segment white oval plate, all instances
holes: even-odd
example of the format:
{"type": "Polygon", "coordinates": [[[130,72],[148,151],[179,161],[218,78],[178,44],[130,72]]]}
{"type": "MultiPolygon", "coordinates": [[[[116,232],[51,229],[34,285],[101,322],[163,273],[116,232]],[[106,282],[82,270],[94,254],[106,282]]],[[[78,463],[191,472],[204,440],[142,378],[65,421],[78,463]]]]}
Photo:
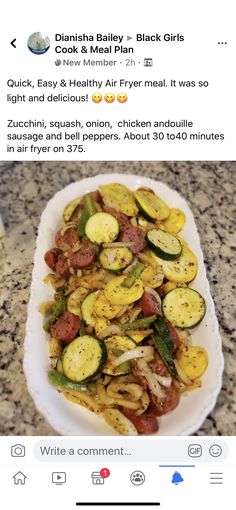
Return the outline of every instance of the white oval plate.
{"type": "Polygon", "coordinates": [[[118,435],[101,418],[81,407],[68,401],[59,394],[47,381],[47,373],[49,364],[47,338],[42,326],[42,316],[38,311],[38,307],[41,302],[51,299],[52,293],[49,285],[43,284],[43,279],[49,271],[44,261],[44,254],[53,244],[55,234],[59,227],[64,207],[69,201],[90,191],[97,189],[100,184],[115,182],[122,183],[133,189],[143,186],[151,187],[171,207],[176,207],[182,209],[186,215],[186,224],[181,234],[197,256],[199,266],[198,275],[191,286],[200,292],[206,300],[207,310],[205,317],[201,324],[192,331],[193,343],[204,346],[208,350],[209,360],[209,366],[202,379],[202,388],[191,392],[182,397],[179,406],[172,412],[160,418],[158,435],[189,435],[195,432],[201,425],[205,418],[213,408],[221,386],[223,366],[223,356],[217,320],[206,274],[198,232],[192,213],[184,199],[176,192],[163,183],[146,178],[133,175],[111,174],[105,174],[89,178],[70,184],[56,194],[48,203],[42,214],[37,238],[26,329],[24,364],[24,370],[28,385],[28,389],[38,409],[55,430],[62,435],[78,435],[82,436],[95,435],[99,436],[118,435]]]}

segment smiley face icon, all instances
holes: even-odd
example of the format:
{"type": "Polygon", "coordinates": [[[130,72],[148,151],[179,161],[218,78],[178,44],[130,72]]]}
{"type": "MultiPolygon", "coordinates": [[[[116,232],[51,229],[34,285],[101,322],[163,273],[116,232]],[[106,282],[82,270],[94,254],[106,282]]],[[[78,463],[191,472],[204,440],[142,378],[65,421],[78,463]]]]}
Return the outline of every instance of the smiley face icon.
{"type": "Polygon", "coordinates": [[[213,457],[219,457],[222,453],[222,449],[220,445],[214,444],[210,446],[209,451],[210,455],[213,457]]]}
{"type": "Polygon", "coordinates": [[[115,100],[115,95],[112,93],[109,93],[105,94],[104,98],[107,103],[113,103],[115,100]]]}
{"type": "Polygon", "coordinates": [[[98,92],[97,92],[93,94],[92,97],[92,101],[95,103],[100,103],[102,100],[102,94],[98,92]]]}
{"type": "Polygon", "coordinates": [[[127,94],[122,92],[123,93],[119,93],[117,96],[117,101],[122,104],[126,102],[128,99],[128,98],[127,94]]]}

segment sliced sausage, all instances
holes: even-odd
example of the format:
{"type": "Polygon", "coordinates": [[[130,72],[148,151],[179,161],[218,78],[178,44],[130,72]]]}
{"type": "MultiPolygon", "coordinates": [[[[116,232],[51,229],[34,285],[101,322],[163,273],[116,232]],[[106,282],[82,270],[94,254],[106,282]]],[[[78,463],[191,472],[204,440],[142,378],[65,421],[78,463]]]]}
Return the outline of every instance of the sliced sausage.
{"type": "Polygon", "coordinates": [[[120,234],[119,239],[122,242],[131,242],[134,244],[128,248],[133,252],[134,255],[144,249],[146,244],[145,241],[145,233],[141,228],[137,227],[130,227],[120,234]]]}
{"type": "Polygon", "coordinates": [[[103,210],[104,208],[104,211],[111,214],[117,218],[119,224],[120,232],[124,232],[126,230],[131,227],[131,225],[127,217],[122,213],[112,208],[105,205],[104,204],[103,210]]]}
{"type": "Polygon", "coordinates": [[[94,201],[98,202],[98,203],[102,201],[102,197],[99,191],[100,190],[96,190],[92,192],[92,196],[94,200],[94,201]]]}
{"type": "Polygon", "coordinates": [[[55,268],[55,272],[61,276],[66,278],[70,276],[68,261],[64,255],[62,254],[60,254],[57,260],[55,268]]]}
{"type": "Polygon", "coordinates": [[[168,388],[164,389],[166,396],[163,398],[159,398],[154,395],[150,391],[150,399],[151,405],[150,409],[156,416],[160,416],[165,414],[176,408],[179,403],[180,399],[180,396],[178,391],[173,384],[168,388]]]}
{"type": "Polygon", "coordinates": [[[151,413],[147,412],[146,412],[139,416],[135,414],[135,412],[129,409],[125,408],[123,408],[123,413],[134,425],[139,433],[148,434],[154,433],[158,431],[158,422],[155,415],[151,413]]]}
{"type": "Polygon", "coordinates": [[[158,293],[161,299],[163,299],[164,295],[165,297],[164,284],[161,285],[155,289],[158,293]]]}
{"type": "Polygon", "coordinates": [[[161,307],[160,302],[157,295],[156,299],[155,296],[151,293],[147,291],[145,291],[142,296],[139,302],[142,311],[144,316],[158,315],[162,315],[161,307]]]}
{"type": "Polygon", "coordinates": [[[55,239],[56,244],[59,248],[64,249],[64,250],[69,248],[70,247],[72,248],[76,243],[79,239],[77,234],[74,228],[68,228],[64,233],[62,236],[61,231],[57,232],[55,239]]]}
{"type": "Polygon", "coordinates": [[[51,328],[51,333],[54,338],[65,343],[69,343],[70,342],[76,337],[80,327],[80,318],[77,316],[67,311],[65,311],[58,319],[55,323],[51,328]]]}
{"type": "Polygon", "coordinates": [[[92,248],[88,247],[89,248],[82,248],[72,256],[71,263],[72,267],[79,269],[87,268],[89,266],[93,263],[96,253],[92,248]]]}
{"type": "Polygon", "coordinates": [[[149,362],[149,365],[153,373],[157,374],[164,377],[169,377],[169,373],[167,368],[165,364],[160,360],[158,360],[160,359],[149,362]]]}
{"type": "Polygon", "coordinates": [[[56,270],[56,265],[59,255],[63,254],[61,250],[57,248],[53,248],[45,253],[44,259],[49,268],[54,271],[56,270]]]}

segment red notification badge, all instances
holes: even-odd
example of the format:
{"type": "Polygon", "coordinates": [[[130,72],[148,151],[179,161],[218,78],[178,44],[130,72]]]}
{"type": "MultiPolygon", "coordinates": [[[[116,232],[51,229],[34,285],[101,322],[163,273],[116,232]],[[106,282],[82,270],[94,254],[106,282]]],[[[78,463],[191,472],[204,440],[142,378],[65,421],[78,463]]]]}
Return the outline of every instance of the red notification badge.
{"type": "Polygon", "coordinates": [[[100,474],[102,478],[108,478],[110,475],[110,470],[107,468],[103,468],[100,470],[100,474]]]}

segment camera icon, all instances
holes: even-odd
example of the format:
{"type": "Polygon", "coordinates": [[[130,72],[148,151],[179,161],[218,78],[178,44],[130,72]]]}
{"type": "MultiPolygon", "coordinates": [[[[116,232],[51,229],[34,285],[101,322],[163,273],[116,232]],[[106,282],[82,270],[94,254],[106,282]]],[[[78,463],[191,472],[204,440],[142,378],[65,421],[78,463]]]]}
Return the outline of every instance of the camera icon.
{"type": "Polygon", "coordinates": [[[20,444],[16,444],[11,447],[11,456],[14,457],[25,457],[25,446],[20,444]]]}

